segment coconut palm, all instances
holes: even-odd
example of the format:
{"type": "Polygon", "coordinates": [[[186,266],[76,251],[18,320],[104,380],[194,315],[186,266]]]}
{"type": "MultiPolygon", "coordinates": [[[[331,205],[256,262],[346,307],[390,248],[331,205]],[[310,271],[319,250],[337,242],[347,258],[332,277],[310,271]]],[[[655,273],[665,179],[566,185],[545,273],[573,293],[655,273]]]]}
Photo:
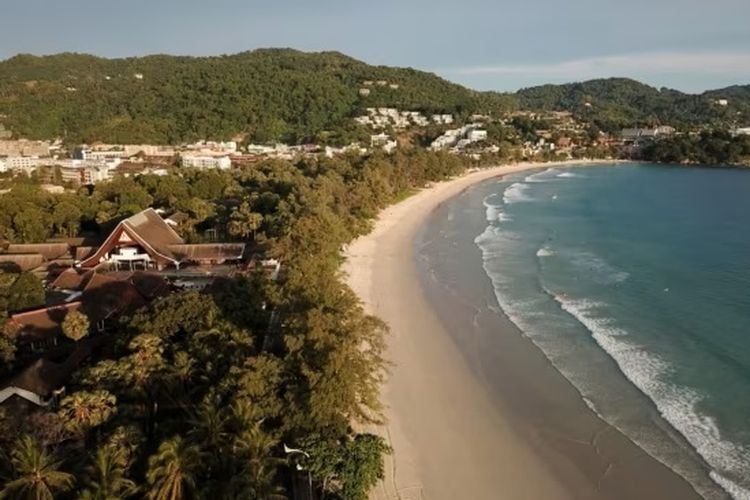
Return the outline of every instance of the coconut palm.
{"type": "Polygon", "coordinates": [[[149,490],[146,497],[153,500],[181,500],[192,496],[196,486],[196,475],[202,459],[202,453],[198,446],[190,444],[181,437],[176,436],[167,440],[160,445],[157,453],[149,458],[149,465],[147,473],[147,479],[149,490]]]}
{"type": "Polygon", "coordinates": [[[234,209],[230,215],[227,227],[230,234],[234,236],[241,236],[246,239],[251,233],[255,239],[255,233],[263,221],[263,215],[256,212],[253,212],[248,202],[243,202],[240,206],[234,209]]]}
{"type": "Polygon", "coordinates": [[[85,391],[76,392],[64,398],[61,403],[59,413],[66,420],[66,426],[72,430],[82,432],[94,427],[101,425],[110,419],[116,413],[116,397],[107,391],[101,390],[89,392],[85,391]]]}
{"type": "Polygon", "coordinates": [[[62,324],[62,329],[65,336],[75,341],[78,341],[88,335],[90,328],[90,322],[87,316],[83,313],[76,310],[71,310],[65,317],[62,324]]]}
{"type": "Polygon", "coordinates": [[[129,497],[137,492],[137,485],[126,476],[128,464],[126,451],[111,445],[105,445],[98,450],[93,464],[88,469],[86,487],[81,494],[81,500],[116,500],[129,497]]]}
{"type": "Polygon", "coordinates": [[[52,500],[56,494],[70,490],[74,483],[74,476],[60,470],[61,461],[57,460],[54,456],[38,445],[31,436],[23,436],[15,444],[10,455],[10,460],[13,470],[13,479],[7,482],[0,493],[0,498],[9,498],[41,500],[52,500]]]}
{"type": "Polygon", "coordinates": [[[242,473],[234,478],[235,486],[238,490],[244,492],[248,497],[263,500],[272,500],[285,499],[284,490],[276,482],[276,475],[278,467],[285,464],[284,460],[273,455],[273,449],[279,442],[261,430],[260,421],[239,434],[235,442],[235,454],[241,465],[242,473]]]}
{"type": "Polygon", "coordinates": [[[217,455],[221,454],[222,449],[227,442],[228,438],[228,433],[227,428],[229,419],[222,407],[220,399],[212,395],[208,395],[200,404],[197,410],[190,420],[191,425],[191,429],[188,435],[193,442],[200,443],[203,449],[208,450],[217,455]]]}

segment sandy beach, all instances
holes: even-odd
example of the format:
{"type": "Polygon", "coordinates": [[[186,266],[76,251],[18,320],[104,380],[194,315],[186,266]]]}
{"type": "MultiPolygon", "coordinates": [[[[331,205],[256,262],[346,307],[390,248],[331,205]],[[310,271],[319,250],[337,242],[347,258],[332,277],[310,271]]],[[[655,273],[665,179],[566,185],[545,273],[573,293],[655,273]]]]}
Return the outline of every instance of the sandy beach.
{"type": "Polygon", "coordinates": [[[414,256],[416,235],[430,214],[443,202],[484,179],[551,165],[523,163],[471,172],[459,178],[436,184],[381,212],[372,233],[357,240],[346,249],[343,269],[348,283],[363,301],[366,311],[383,319],[390,327],[387,356],[393,365],[382,395],[386,408],[387,425],[367,430],[383,435],[395,451],[386,461],[387,475],[371,496],[377,499],[471,499],[699,498],[684,480],[650,457],[588,409],[570,384],[548,363],[541,352],[498,315],[481,319],[486,331],[490,331],[499,369],[488,375],[475,365],[453,331],[472,318],[459,304],[447,297],[427,296],[414,256]]]}

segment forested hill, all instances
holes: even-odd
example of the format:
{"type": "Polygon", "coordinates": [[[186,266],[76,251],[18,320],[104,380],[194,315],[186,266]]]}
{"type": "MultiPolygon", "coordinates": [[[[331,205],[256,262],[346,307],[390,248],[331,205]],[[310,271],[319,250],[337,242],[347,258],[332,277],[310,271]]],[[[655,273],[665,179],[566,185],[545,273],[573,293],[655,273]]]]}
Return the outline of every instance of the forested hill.
{"type": "Polygon", "coordinates": [[[88,55],[66,53],[48,56],[19,55],[0,63],[0,122],[18,137],[37,138],[63,137],[67,142],[176,143],[201,139],[228,139],[242,133],[255,142],[278,140],[293,142],[331,138],[345,142],[358,136],[351,118],[367,107],[387,106],[426,112],[445,112],[465,116],[474,112],[494,114],[515,109],[571,111],[584,120],[597,123],[603,129],[614,130],[622,126],[657,123],[684,124],[713,123],[727,124],[750,113],[750,86],[739,86],[694,96],[667,89],[659,90],[628,79],[595,80],[582,83],[534,87],[514,93],[476,92],[429,73],[410,69],[369,65],[336,52],[306,53],[290,49],[264,49],[224,56],[192,57],[157,55],[137,58],[107,59],[88,55]],[[386,85],[371,84],[368,96],[359,95],[366,81],[387,81],[386,85]],[[716,99],[729,99],[729,106],[717,106],[716,99]]]}
{"type": "Polygon", "coordinates": [[[276,140],[301,141],[330,130],[341,132],[348,119],[366,107],[384,105],[435,112],[463,113],[477,109],[481,95],[431,74],[415,70],[371,66],[336,52],[306,53],[288,49],[264,49],[227,56],[207,57],[179,57],[159,55],[138,58],[108,59],[69,53],[42,57],[20,55],[0,63],[0,113],[7,116],[1,120],[17,135],[36,138],[62,136],[71,141],[153,142],[172,143],[202,138],[227,139],[239,133],[249,133],[255,141],[276,140]],[[389,82],[385,86],[372,85],[370,96],[360,96],[359,91],[367,80],[389,82]]]}
{"type": "Polygon", "coordinates": [[[695,94],[689,94],[666,88],[658,89],[630,79],[622,78],[609,78],[559,85],[546,85],[523,89],[516,93],[518,106],[523,109],[571,111],[580,117],[609,129],[632,125],[646,125],[669,124],[677,126],[711,124],[730,126],[750,119],[750,85],[737,86],[695,94]],[[718,101],[724,99],[728,101],[726,106],[719,105],[718,101]]]}

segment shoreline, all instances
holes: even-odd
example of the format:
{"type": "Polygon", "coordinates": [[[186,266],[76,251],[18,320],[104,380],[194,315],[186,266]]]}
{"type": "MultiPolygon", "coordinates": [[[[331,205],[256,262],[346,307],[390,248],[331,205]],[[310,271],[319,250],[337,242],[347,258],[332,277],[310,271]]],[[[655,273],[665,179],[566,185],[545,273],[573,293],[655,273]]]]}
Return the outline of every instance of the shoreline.
{"type": "Polygon", "coordinates": [[[370,496],[379,499],[442,498],[631,498],[651,492],[650,484],[666,498],[699,498],[684,480],[651,457],[588,409],[578,393],[529,340],[522,337],[498,316],[484,318],[506,351],[526,361],[514,363],[509,354],[497,356],[516,383],[490,383],[473,367],[465,348],[453,334],[463,321],[472,321],[459,301],[425,292],[424,277],[415,258],[415,241],[430,215],[444,202],[477,183],[504,175],[536,169],[561,166],[628,163],[624,161],[577,161],[517,164],[472,171],[458,178],[434,184],[381,213],[373,231],[349,244],[343,269],[349,285],[362,300],[366,311],[383,319],[391,328],[386,356],[393,365],[382,393],[387,425],[364,429],[384,436],[394,449],[394,454],[386,459],[386,478],[370,496]],[[550,430],[539,423],[555,419],[548,412],[564,411],[566,423],[550,430]],[[545,396],[524,398],[517,387],[525,387],[545,396]],[[624,460],[630,465],[613,470],[611,464],[624,460]]]}

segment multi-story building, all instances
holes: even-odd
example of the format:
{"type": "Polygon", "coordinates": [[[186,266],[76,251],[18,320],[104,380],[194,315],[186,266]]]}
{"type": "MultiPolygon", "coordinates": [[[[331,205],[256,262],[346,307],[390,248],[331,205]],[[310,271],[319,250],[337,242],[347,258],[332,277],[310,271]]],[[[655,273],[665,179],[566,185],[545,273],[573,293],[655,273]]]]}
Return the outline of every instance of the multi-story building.
{"type": "Polygon", "coordinates": [[[194,155],[181,155],[181,163],[182,167],[190,168],[209,169],[215,169],[226,170],[231,168],[231,159],[227,156],[218,157],[214,156],[194,155]]]}

